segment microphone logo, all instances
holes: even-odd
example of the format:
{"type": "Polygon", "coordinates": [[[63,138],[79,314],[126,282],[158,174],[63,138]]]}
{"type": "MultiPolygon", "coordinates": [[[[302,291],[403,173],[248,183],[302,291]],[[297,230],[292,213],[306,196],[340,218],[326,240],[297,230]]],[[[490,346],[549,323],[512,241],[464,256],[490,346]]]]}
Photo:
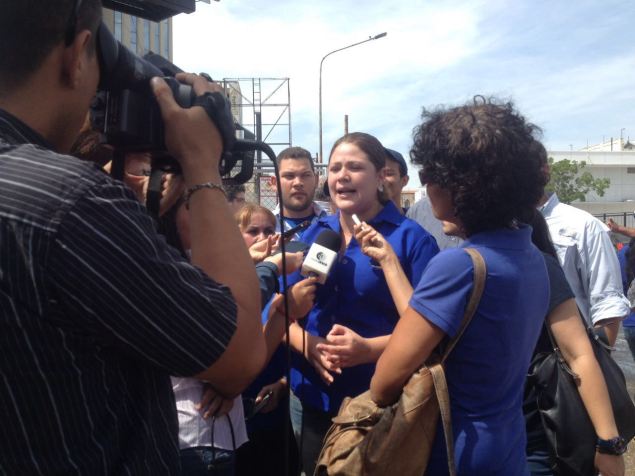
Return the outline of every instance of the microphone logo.
{"type": "Polygon", "coordinates": [[[325,254],[321,251],[319,251],[316,255],[316,260],[321,264],[324,266],[327,266],[327,264],[325,260],[325,254]]]}

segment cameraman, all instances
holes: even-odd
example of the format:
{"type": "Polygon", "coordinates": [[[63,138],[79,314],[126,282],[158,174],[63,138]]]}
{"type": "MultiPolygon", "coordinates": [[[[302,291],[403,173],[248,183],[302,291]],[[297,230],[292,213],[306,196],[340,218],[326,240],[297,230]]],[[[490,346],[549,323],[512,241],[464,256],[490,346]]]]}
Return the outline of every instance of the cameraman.
{"type": "MultiPolygon", "coordinates": [[[[265,346],[260,323],[259,290],[254,268],[220,188],[218,167],[222,144],[218,130],[201,107],[182,109],[176,104],[166,83],[156,78],[151,84],[164,118],[168,151],[181,162],[186,189],[195,190],[190,197],[192,266],[155,234],[151,220],[130,189],[101,172],[97,166],[63,155],[75,140],[99,81],[95,36],[101,20],[101,0],[3,0],[0,4],[0,252],[0,467],[5,474],[179,474],[177,423],[169,375],[192,376],[208,381],[225,397],[235,396],[258,374],[264,362],[265,346]]],[[[197,75],[181,75],[178,79],[193,86],[198,95],[214,88],[197,75]]]]}

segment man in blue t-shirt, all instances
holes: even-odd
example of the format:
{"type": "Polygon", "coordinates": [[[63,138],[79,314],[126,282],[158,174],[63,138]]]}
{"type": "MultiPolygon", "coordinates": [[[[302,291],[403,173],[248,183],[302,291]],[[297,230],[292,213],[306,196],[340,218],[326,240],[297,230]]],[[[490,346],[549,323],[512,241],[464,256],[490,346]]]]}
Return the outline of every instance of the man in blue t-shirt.
{"type": "MultiPolygon", "coordinates": [[[[327,211],[314,201],[315,190],[318,184],[318,177],[315,172],[313,160],[309,151],[300,147],[289,147],[281,152],[277,157],[280,179],[279,184],[274,176],[271,180],[272,188],[280,187],[283,201],[284,227],[280,226],[280,203],[274,211],[277,219],[277,231],[284,230],[289,230],[305,222],[310,223],[327,214],[327,211]]],[[[301,240],[303,230],[293,235],[292,240],[301,240]]]]}

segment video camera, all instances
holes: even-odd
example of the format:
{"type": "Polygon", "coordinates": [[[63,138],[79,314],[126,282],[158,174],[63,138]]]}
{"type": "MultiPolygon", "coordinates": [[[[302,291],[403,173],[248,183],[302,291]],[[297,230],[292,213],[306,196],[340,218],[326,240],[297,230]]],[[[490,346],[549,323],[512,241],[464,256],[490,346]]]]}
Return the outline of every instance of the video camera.
{"type": "MultiPolygon", "coordinates": [[[[218,168],[225,184],[239,184],[248,181],[253,174],[254,151],[262,146],[252,141],[241,141],[236,139],[236,129],[242,129],[242,125],[234,123],[228,98],[220,93],[210,93],[197,97],[191,86],[178,82],[174,77],[181,69],[155,53],[149,53],[141,58],[129,50],[114,38],[106,26],[102,22],[97,33],[97,46],[100,69],[100,82],[97,95],[91,106],[91,121],[93,128],[101,134],[105,143],[113,147],[117,159],[113,165],[113,175],[123,175],[123,155],[128,152],[151,152],[153,170],[168,171],[177,173],[181,170],[178,162],[167,153],[164,140],[164,128],[160,110],[150,87],[150,79],[156,76],[163,77],[172,90],[176,101],[181,107],[187,108],[197,105],[202,106],[217,126],[223,139],[224,151],[218,168]]],[[[126,0],[127,11],[153,19],[161,19],[160,13],[180,13],[174,10],[174,3],[161,0],[138,2],[126,0]],[[172,4],[172,10],[168,9],[163,4],[172,4]]],[[[179,0],[182,4],[188,0],[179,0]]],[[[105,0],[103,6],[109,6],[105,0]]]]}

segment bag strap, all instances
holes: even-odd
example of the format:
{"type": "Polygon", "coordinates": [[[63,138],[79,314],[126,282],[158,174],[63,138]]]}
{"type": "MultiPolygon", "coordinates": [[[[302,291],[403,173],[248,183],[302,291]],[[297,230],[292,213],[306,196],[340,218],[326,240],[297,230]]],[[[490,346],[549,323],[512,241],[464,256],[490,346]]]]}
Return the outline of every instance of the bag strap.
{"type": "Polygon", "coordinates": [[[438,402],[444,433],[448,464],[449,476],[456,476],[456,472],[454,460],[454,449],[449,396],[444,370],[442,365],[465,331],[471,320],[481,299],[485,285],[486,275],[486,267],[485,262],[481,254],[475,248],[465,248],[465,250],[471,257],[474,268],[474,280],[472,292],[466,308],[461,326],[458,332],[449,343],[441,359],[441,362],[428,367],[431,373],[438,402]]]}

